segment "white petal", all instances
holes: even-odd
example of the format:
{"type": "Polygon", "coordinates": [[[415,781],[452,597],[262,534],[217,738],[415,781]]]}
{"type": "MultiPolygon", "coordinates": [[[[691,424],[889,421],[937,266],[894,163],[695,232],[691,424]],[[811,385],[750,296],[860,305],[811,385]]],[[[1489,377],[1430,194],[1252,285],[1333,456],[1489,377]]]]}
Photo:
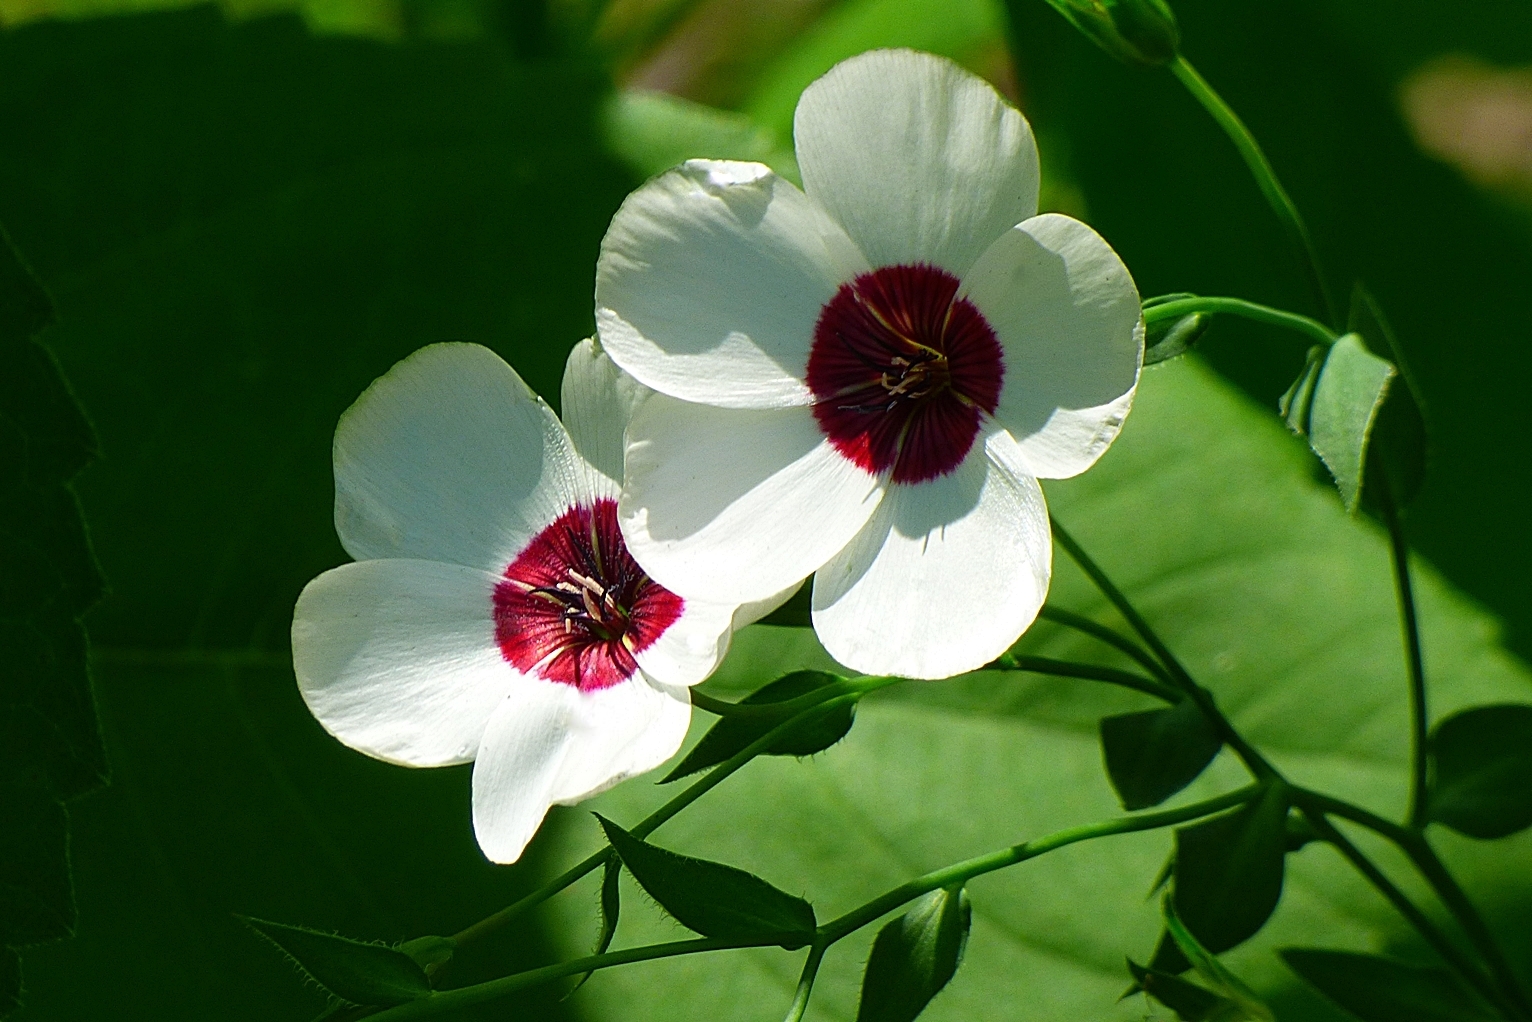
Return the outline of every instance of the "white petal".
{"type": "Polygon", "coordinates": [[[334,443],[336,529],[346,550],[357,559],[404,557],[456,563],[498,572],[540,531],[579,497],[579,464],[562,426],[549,407],[529,389],[512,368],[487,348],[472,344],[446,343],[428,346],[406,358],[371,385],[340,419],[334,443]]]}
{"type": "Polygon", "coordinates": [[[855,535],[876,507],[882,483],[834,450],[821,434],[809,408],[734,410],[683,402],[656,393],[639,407],[628,429],[627,478],[617,512],[631,554],[654,579],[684,598],[743,604],[771,597],[817,569],[855,535]]]}
{"type": "Polygon", "coordinates": [[[993,327],[1004,351],[1005,380],[995,419],[1018,440],[1029,473],[1041,478],[1067,478],[1088,469],[1115,438],[1132,403],[1143,358],[1143,326],[1139,295],[1128,271],[1114,251],[1089,226],[1062,215],[1048,214],[1023,222],[990,246],[964,281],[964,290],[993,327]]]}
{"type": "Polygon", "coordinates": [[[570,805],[599,793],[626,779],[655,768],[675,754],[685,738],[691,718],[691,705],[685,688],[673,689],[645,679],[641,674],[619,685],[580,695],[573,726],[571,742],[551,792],[553,801],[570,805]]]}
{"type": "Polygon", "coordinates": [[[486,727],[472,776],[472,807],[474,830],[481,849],[490,860],[499,863],[515,862],[538,829],[550,805],[555,801],[552,793],[576,738],[579,692],[570,686],[523,677],[495,710],[486,727]]]}
{"type": "Polygon", "coordinates": [[[492,595],[497,578],[475,569],[420,560],[374,560],[347,564],[322,574],[304,588],[295,608],[292,637],[294,667],[302,697],[323,727],[346,745],[385,761],[414,766],[437,766],[473,760],[488,719],[518,675],[503,659],[494,638],[492,595]]]}
{"type": "Polygon", "coordinates": [[[1034,619],[1046,596],[1051,567],[1051,537],[1043,495],[1035,479],[1019,472],[1014,440],[997,428],[952,474],[927,483],[891,486],[876,514],[848,548],[816,574],[813,601],[814,628],[827,651],[839,662],[864,673],[941,679],[980,667],[1008,649],[1034,619]]]}
{"type": "Polygon", "coordinates": [[[785,604],[800,590],[807,579],[803,579],[789,585],[779,592],[765,599],[748,602],[736,608],[733,618],[733,629],[737,630],[761,620],[785,604]]]}
{"type": "Polygon", "coordinates": [[[684,599],[682,613],[653,643],[633,655],[641,669],[652,678],[671,686],[690,686],[705,680],[715,669],[727,651],[734,624],[735,604],[695,599],[684,599]]]}
{"type": "Polygon", "coordinates": [[[1036,214],[1039,178],[1036,147],[1027,121],[987,83],[943,58],[907,50],[879,50],[845,60],[803,91],[793,120],[796,150],[806,193],[842,225],[874,267],[927,262],[962,277],[987,246],[1009,228],[1036,214]]]}
{"type": "Polygon", "coordinates": [[[601,343],[617,364],[653,389],[680,398],[723,406],[766,408],[806,404],[811,396],[803,380],[814,327],[822,308],[842,284],[868,268],[843,231],[793,185],[759,164],[693,160],[648,182],[624,201],[602,243],[596,282],[597,320],[601,343]]]}
{"type": "Polygon", "coordinates": [[[626,425],[635,406],[652,392],[618,367],[591,338],[576,344],[567,360],[561,388],[561,407],[563,423],[576,450],[599,476],[592,481],[592,495],[617,495],[623,474],[623,442],[626,425]]]}

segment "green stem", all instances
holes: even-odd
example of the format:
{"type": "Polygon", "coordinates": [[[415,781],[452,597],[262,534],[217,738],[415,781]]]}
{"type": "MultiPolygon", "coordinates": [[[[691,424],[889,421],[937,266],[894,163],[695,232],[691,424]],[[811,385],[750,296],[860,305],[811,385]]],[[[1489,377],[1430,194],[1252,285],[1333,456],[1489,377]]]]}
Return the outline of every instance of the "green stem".
{"type": "Polygon", "coordinates": [[[453,990],[439,991],[368,1016],[374,1022],[408,1022],[492,1001],[530,987],[561,978],[620,965],[703,952],[769,945],[771,940],[754,941],[731,939],[699,938],[607,952],[556,964],[453,990]]]}
{"type": "Polygon", "coordinates": [[[1407,821],[1410,827],[1419,831],[1427,824],[1427,763],[1428,720],[1422,648],[1408,560],[1408,544],[1393,500],[1389,480],[1384,476],[1376,488],[1377,502],[1390,536],[1394,577],[1409,679],[1411,723],[1411,780],[1407,821]]]}
{"type": "Polygon", "coordinates": [[[882,676],[865,676],[851,679],[843,679],[791,699],[766,703],[752,703],[722,700],[695,689],[690,690],[692,705],[718,716],[743,717],[779,717],[809,708],[839,695],[855,693],[860,695],[907,680],[903,678],[882,676]]]}
{"type": "Polygon", "coordinates": [[[1056,660],[1043,657],[1012,654],[1007,653],[992,663],[991,667],[1103,682],[1124,687],[1156,697],[1172,704],[1180,702],[1185,698],[1179,690],[1156,680],[1126,671],[1104,666],[1056,660]]]}
{"type": "Polygon", "coordinates": [[[1182,807],[1115,819],[1069,829],[960,862],[913,879],[820,927],[820,933],[829,945],[914,899],[933,890],[959,885],[977,876],[1013,865],[1069,845],[1102,837],[1161,828],[1204,817],[1249,801],[1262,790],[1262,785],[1251,785],[1236,791],[1182,807]]]}
{"type": "Polygon", "coordinates": [[[1090,636],[1117,649],[1141,665],[1157,678],[1168,683],[1172,680],[1165,668],[1137,643],[1113,629],[1090,618],[1051,604],[1044,604],[1039,613],[1039,619],[1048,620],[1090,636]]]}
{"type": "Polygon", "coordinates": [[[1054,516],[1049,516],[1054,537],[1168,669],[1176,683],[1199,707],[1218,730],[1222,739],[1241,759],[1254,776],[1263,781],[1281,777],[1273,766],[1244,739],[1216,706],[1210,693],[1197,684],[1165,644],[1104,572],[1054,516]]]}
{"type": "Polygon", "coordinates": [[[1295,204],[1282,185],[1264,152],[1246,125],[1213,88],[1182,55],[1178,55],[1168,66],[1173,74],[1213,118],[1231,140],[1253,176],[1263,196],[1282,224],[1301,260],[1316,301],[1327,321],[1338,323],[1336,310],[1325,282],[1317,251],[1295,204]]]}
{"type": "Polygon", "coordinates": [[[817,940],[811,947],[803,968],[793,1001],[785,1017],[783,1022],[801,1022],[808,1005],[817,973],[828,945],[817,940]]]}
{"type": "Polygon", "coordinates": [[[1171,300],[1147,307],[1143,311],[1146,324],[1150,326],[1163,321],[1175,321],[1194,313],[1217,314],[1229,314],[1304,334],[1317,343],[1327,346],[1335,342],[1337,334],[1322,323],[1312,318],[1237,298],[1195,296],[1171,300]]]}
{"type": "MultiPolygon", "coordinates": [[[[773,744],[782,735],[805,719],[825,713],[839,706],[854,702],[862,696],[860,692],[839,695],[815,704],[781,723],[706,774],[632,828],[629,832],[642,839],[773,744]]],[[[610,853],[610,847],[604,847],[571,868],[510,905],[455,934],[451,939],[461,945],[480,939],[498,930],[521,914],[570,886],[603,864],[610,853]]]]}

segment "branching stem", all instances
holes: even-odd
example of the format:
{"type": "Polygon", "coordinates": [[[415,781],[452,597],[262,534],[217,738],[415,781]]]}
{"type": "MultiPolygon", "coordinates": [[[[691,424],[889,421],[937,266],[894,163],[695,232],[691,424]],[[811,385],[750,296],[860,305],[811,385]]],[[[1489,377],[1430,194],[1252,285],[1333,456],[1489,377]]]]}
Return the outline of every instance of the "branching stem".
{"type": "Polygon", "coordinates": [[[1165,667],[1140,645],[1112,628],[1085,616],[1051,604],[1044,604],[1039,613],[1039,618],[1079,631],[1115,648],[1137,662],[1158,679],[1170,684],[1172,679],[1165,667]]]}

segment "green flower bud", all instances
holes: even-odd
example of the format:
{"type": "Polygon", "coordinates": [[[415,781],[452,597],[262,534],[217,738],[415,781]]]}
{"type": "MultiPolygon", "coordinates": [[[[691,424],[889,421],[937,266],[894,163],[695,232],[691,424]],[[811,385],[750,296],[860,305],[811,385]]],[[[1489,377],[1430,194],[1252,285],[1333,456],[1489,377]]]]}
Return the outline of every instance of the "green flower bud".
{"type": "Polygon", "coordinates": [[[1148,66],[1160,66],[1174,59],[1179,46],[1179,33],[1174,14],[1164,0],[1048,0],[1052,5],[1078,29],[1111,55],[1126,63],[1148,66]]]}

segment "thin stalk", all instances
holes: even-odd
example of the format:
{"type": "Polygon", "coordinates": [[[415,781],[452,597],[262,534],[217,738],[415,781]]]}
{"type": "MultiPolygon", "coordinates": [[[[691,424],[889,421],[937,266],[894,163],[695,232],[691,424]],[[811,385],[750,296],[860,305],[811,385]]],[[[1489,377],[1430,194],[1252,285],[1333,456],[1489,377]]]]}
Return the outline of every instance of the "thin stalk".
{"type": "Polygon", "coordinates": [[[1209,693],[1195,682],[1171,651],[1104,572],[1054,516],[1050,516],[1053,535],[1098,588],[1118,610],[1170,672],[1177,685],[1194,701],[1218,730],[1222,739],[1240,758],[1258,779],[1268,780],[1280,777],[1274,767],[1241,736],[1217,707],[1209,693]]]}
{"type": "Polygon", "coordinates": [[[1195,296],[1174,300],[1151,306],[1143,310],[1146,325],[1177,320],[1194,313],[1228,314],[1298,332],[1323,345],[1333,344],[1337,334],[1322,323],[1312,318],[1237,298],[1210,296],[1195,296]]]}
{"type": "Polygon", "coordinates": [[[811,947],[803,968],[793,1001],[785,1017],[783,1022],[801,1022],[808,1005],[818,970],[828,945],[817,941],[811,947]]]}
{"type": "Polygon", "coordinates": [[[975,877],[1031,859],[1072,844],[1103,837],[1161,828],[1201,818],[1250,801],[1262,790],[1262,785],[1251,785],[1236,791],[1178,808],[1109,820],[1065,830],[954,864],[913,879],[820,927],[820,933],[827,946],[893,910],[933,890],[960,885],[975,877]]]}
{"type": "MultiPolygon", "coordinates": [[[[778,725],[706,774],[632,828],[629,832],[643,839],[675,815],[769,747],[783,734],[805,719],[860,699],[860,692],[837,696],[814,705],[778,725]]],[[[496,931],[523,913],[570,886],[603,864],[611,851],[609,845],[593,853],[576,865],[510,905],[455,934],[451,939],[460,945],[476,941],[496,931]]]]}
{"type": "Polygon", "coordinates": [[[1407,822],[1410,827],[1418,831],[1427,824],[1427,762],[1428,720],[1422,648],[1408,560],[1408,544],[1393,500],[1389,482],[1385,476],[1376,490],[1378,505],[1390,537],[1395,585],[1409,678],[1411,725],[1411,778],[1407,822]]]}
{"type": "Polygon", "coordinates": [[[1179,690],[1159,681],[1130,672],[1103,666],[1056,660],[1044,657],[1005,654],[994,662],[993,667],[1109,683],[1151,695],[1170,703],[1180,702],[1184,697],[1179,690]]]}
{"type": "Polygon", "coordinates": [[[1157,678],[1168,683],[1172,680],[1164,666],[1138,644],[1115,630],[1088,617],[1050,604],[1044,604],[1039,613],[1039,618],[1079,631],[1115,648],[1137,662],[1157,678]]]}
{"type": "Polygon", "coordinates": [[[1261,193],[1282,224],[1303,265],[1317,304],[1328,322],[1338,323],[1336,309],[1325,282],[1317,251],[1295,204],[1281,183],[1264,152],[1246,125],[1213,88],[1182,55],[1178,55],[1168,66],[1173,74],[1213,118],[1231,140],[1253,176],[1261,193]]]}
{"type": "Polygon", "coordinates": [[[1326,818],[1323,812],[1304,806],[1302,810],[1306,819],[1323,840],[1332,845],[1383,895],[1461,977],[1509,1018],[1525,1018],[1524,1013],[1510,1003],[1494,982],[1456,947],[1451,941],[1392,881],[1326,818]]]}
{"type": "Polygon", "coordinates": [[[696,953],[768,945],[773,942],[707,938],[700,938],[619,950],[559,963],[481,983],[451,990],[435,992],[419,999],[395,1006],[369,1016],[373,1022],[409,1022],[492,1001],[533,986],[554,980],[614,966],[696,953]]]}

